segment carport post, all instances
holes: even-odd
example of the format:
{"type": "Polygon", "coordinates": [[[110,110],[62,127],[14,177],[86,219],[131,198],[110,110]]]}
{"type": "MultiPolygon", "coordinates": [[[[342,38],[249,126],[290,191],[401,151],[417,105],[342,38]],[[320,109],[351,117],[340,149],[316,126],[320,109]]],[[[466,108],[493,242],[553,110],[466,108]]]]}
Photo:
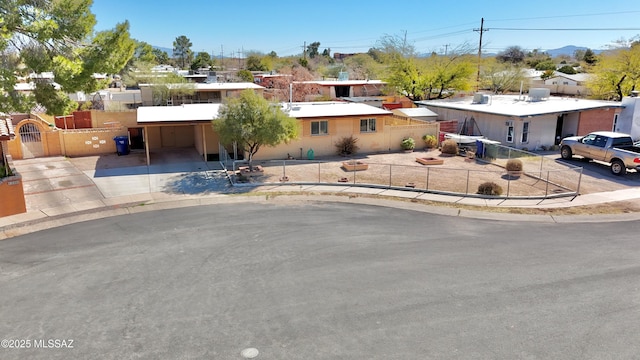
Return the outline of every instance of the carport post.
{"type": "Polygon", "coordinates": [[[146,161],[147,166],[150,166],[150,157],[149,144],[148,127],[146,126],[144,126],[143,131],[143,137],[145,145],[146,161]]]}

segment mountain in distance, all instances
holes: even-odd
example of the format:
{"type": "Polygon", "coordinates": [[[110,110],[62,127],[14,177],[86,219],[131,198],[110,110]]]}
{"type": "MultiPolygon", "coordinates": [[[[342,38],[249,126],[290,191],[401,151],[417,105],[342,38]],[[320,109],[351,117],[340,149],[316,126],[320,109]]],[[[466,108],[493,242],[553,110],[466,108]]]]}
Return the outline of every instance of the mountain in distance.
{"type": "Polygon", "coordinates": [[[173,50],[174,49],[170,48],[155,46],[151,46],[155,49],[157,49],[166,52],[171,58],[173,51],[173,50]]]}
{"type": "MultiPolygon", "coordinates": [[[[548,49],[544,51],[549,54],[552,57],[563,55],[573,56],[576,50],[585,50],[589,49],[587,47],[583,47],[571,45],[568,45],[563,47],[555,49],[548,49]]],[[[593,54],[598,54],[602,52],[604,50],[590,49],[595,53],[593,54]]]]}

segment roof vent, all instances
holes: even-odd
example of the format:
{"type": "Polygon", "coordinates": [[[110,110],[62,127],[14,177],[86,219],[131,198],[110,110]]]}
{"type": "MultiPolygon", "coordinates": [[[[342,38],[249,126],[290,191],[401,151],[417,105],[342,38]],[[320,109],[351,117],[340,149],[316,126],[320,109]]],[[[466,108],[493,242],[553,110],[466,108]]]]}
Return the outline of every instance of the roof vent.
{"type": "Polygon", "coordinates": [[[550,89],[544,88],[531,88],[529,91],[529,101],[534,102],[542,101],[548,99],[550,96],[550,89]]]}

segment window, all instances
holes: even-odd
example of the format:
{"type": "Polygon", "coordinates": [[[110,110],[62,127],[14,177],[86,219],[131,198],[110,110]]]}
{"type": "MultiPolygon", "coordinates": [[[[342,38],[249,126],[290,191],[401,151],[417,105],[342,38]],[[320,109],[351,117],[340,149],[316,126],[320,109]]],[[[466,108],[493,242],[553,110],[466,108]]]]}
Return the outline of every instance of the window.
{"type": "Polygon", "coordinates": [[[363,133],[376,132],[376,121],[375,117],[370,119],[361,119],[360,122],[360,132],[363,133]]]}
{"type": "Polygon", "coordinates": [[[570,82],[567,81],[563,82],[563,85],[569,85],[569,83],[570,82]]]}
{"type": "Polygon", "coordinates": [[[524,122],[523,125],[523,127],[521,139],[521,143],[528,143],[529,127],[530,122],[524,122]]]}
{"type": "Polygon", "coordinates": [[[511,143],[515,142],[514,141],[514,126],[509,124],[507,132],[506,142],[511,143]]]}
{"type": "Polygon", "coordinates": [[[324,120],[326,121],[312,121],[311,124],[311,135],[327,135],[328,133],[328,121],[324,120]]]}

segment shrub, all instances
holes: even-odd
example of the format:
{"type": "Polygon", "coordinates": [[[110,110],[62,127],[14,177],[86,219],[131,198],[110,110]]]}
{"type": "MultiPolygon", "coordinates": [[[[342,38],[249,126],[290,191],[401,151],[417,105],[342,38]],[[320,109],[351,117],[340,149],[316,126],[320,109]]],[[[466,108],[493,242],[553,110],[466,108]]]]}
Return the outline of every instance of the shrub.
{"type": "Polygon", "coordinates": [[[516,171],[514,172],[522,171],[523,169],[523,164],[521,160],[519,159],[509,159],[506,164],[506,170],[509,171],[516,171]]]}
{"type": "Polygon", "coordinates": [[[492,195],[497,196],[501,195],[503,191],[501,186],[493,182],[484,182],[478,186],[477,194],[488,195],[492,195]]]}
{"type": "Polygon", "coordinates": [[[0,166],[0,178],[2,178],[6,176],[7,176],[7,172],[5,167],[1,165],[0,166]]]}
{"type": "Polygon", "coordinates": [[[360,149],[356,144],[358,139],[351,135],[351,136],[341,138],[335,145],[337,149],[337,155],[351,155],[356,153],[360,149]]]}
{"type": "Polygon", "coordinates": [[[425,134],[422,138],[422,139],[425,143],[425,146],[428,148],[435,148],[437,145],[437,138],[433,135],[425,134]]]}
{"type": "Polygon", "coordinates": [[[452,139],[448,139],[442,142],[441,152],[445,154],[449,154],[456,155],[458,154],[458,145],[456,141],[452,139]]]}
{"type": "Polygon", "coordinates": [[[401,146],[403,150],[413,150],[415,147],[415,141],[414,139],[409,137],[410,138],[404,138],[401,143],[401,146]]]}

